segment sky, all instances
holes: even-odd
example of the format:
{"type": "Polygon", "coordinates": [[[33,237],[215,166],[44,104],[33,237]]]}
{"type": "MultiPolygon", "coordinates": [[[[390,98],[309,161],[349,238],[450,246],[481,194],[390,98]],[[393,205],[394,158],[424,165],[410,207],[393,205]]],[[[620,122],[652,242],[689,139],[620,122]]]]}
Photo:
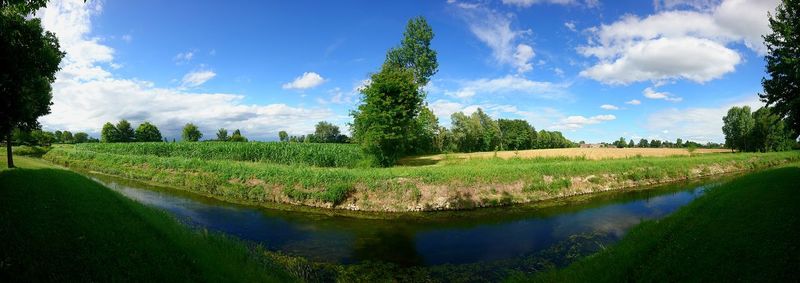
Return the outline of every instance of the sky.
{"type": "Polygon", "coordinates": [[[509,0],[487,1],[448,0],[390,1],[187,1],[126,1],[68,0],[52,2],[36,13],[46,29],[55,33],[66,55],[53,87],[52,113],[39,119],[45,130],[85,131],[96,137],[105,122],[126,119],[136,125],[147,120],[157,125],[166,137],[179,137],[182,126],[190,122],[198,125],[206,138],[213,138],[217,128],[238,129],[251,140],[275,140],[282,129],[293,135],[312,133],[317,121],[330,121],[348,132],[349,113],[359,105],[359,89],[382,64],[387,50],[399,44],[407,21],[414,16],[424,16],[436,34],[431,45],[438,53],[439,69],[425,88],[427,104],[447,128],[452,112],[472,113],[479,107],[496,118],[526,119],[538,130],[557,130],[573,141],[608,142],[621,138],[723,142],[722,117],[729,108],[740,104],[758,108],[766,49],[760,36],[769,32],[767,13],[777,8],[777,0],[656,0],[652,1],[562,0],[509,0]]]}

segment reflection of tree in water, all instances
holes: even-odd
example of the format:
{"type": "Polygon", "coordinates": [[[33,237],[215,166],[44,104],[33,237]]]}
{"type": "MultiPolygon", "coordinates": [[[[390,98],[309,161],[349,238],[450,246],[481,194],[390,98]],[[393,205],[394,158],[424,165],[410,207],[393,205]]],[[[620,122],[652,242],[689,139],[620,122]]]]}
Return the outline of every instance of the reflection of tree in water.
{"type": "Polygon", "coordinates": [[[404,229],[379,229],[355,235],[353,247],[353,259],[356,261],[380,261],[393,263],[402,266],[412,266],[425,264],[422,257],[417,251],[414,239],[414,234],[404,229]]]}

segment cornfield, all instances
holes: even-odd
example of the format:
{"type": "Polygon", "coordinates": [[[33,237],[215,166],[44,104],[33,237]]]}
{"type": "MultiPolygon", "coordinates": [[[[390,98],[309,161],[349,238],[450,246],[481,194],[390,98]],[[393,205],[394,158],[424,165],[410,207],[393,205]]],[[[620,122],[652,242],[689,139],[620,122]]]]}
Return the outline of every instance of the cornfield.
{"type": "Polygon", "coordinates": [[[208,160],[229,160],[284,164],[289,165],[307,165],[321,167],[355,167],[365,158],[358,146],[350,144],[297,143],[263,142],[231,143],[233,142],[165,143],[156,143],[123,143],[81,144],[76,147],[96,152],[124,155],[147,155],[163,157],[175,157],[192,158],[208,160]]]}

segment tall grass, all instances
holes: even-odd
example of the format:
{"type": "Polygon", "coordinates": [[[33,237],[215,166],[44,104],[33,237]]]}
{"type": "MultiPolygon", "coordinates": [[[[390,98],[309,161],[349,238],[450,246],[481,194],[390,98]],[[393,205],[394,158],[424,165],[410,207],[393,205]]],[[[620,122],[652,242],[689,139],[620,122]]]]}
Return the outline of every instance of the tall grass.
{"type": "Polygon", "coordinates": [[[77,148],[101,153],[107,153],[125,155],[146,155],[162,157],[173,157],[192,158],[208,160],[225,160],[273,163],[291,165],[307,165],[321,167],[356,167],[365,159],[359,147],[351,144],[341,144],[266,142],[233,143],[229,142],[173,143],[162,143],[123,143],[101,144],[81,144],[76,146],[77,148]]]}

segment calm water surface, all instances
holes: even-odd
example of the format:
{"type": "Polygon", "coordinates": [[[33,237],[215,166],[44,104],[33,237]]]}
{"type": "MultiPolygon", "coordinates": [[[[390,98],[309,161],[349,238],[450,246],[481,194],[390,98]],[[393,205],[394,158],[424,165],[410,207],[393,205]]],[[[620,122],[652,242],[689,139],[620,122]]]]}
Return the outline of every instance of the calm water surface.
{"type": "Polygon", "coordinates": [[[132,199],[147,205],[166,210],[184,223],[193,227],[217,231],[262,244],[270,249],[319,261],[349,263],[365,261],[385,261],[407,266],[472,263],[516,258],[540,252],[575,235],[592,234],[612,242],[621,238],[630,228],[644,220],[662,218],[701,195],[710,184],[717,184],[721,180],[708,180],[703,183],[686,183],[645,190],[608,194],[564,200],[544,207],[518,206],[482,209],[474,211],[413,214],[392,219],[365,219],[305,212],[294,212],[233,204],[181,191],[154,187],[136,182],[105,176],[92,176],[95,180],[132,199]]]}

